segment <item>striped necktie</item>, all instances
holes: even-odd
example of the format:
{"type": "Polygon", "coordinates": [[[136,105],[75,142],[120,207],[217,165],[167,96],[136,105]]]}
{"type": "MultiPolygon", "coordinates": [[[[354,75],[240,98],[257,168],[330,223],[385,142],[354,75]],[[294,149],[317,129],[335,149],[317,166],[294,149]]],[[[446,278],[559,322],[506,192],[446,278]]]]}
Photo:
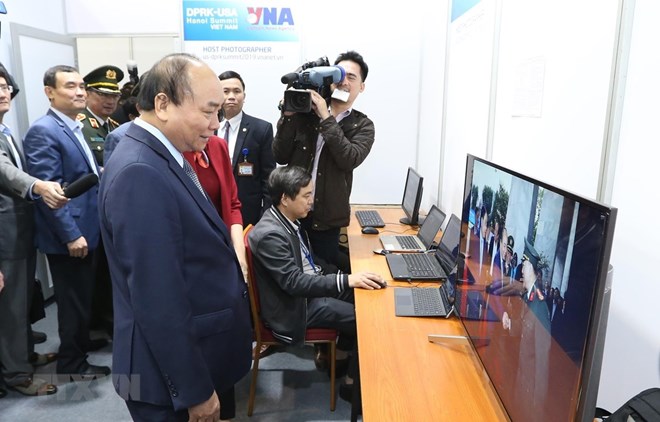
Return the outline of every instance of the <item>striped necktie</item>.
{"type": "Polygon", "coordinates": [[[225,127],[224,138],[228,145],[229,143],[230,125],[230,123],[227,119],[225,123],[225,127]]]}
{"type": "Polygon", "coordinates": [[[193,182],[195,185],[200,191],[205,198],[207,196],[206,195],[202,186],[197,176],[189,162],[184,158],[183,163],[183,167],[184,171],[193,182]]]}

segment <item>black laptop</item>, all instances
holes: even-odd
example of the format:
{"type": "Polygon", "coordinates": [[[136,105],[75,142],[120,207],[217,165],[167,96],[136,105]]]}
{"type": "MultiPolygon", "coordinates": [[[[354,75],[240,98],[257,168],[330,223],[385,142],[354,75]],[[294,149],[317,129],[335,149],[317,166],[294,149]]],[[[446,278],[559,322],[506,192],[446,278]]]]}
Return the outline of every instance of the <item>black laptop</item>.
{"type": "MultiPolygon", "coordinates": [[[[443,282],[439,288],[406,287],[394,289],[395,307],[395,316],[415,316],[448,317],[454,312],[454,302],[456,294],[456,262],[458,254],[460,231],[460,220],[457,216],[452,214],[443,235],[437,250],[434,254],[424,254],[431,258],[440,266],[444,275],[443,282]]],[[[385,255],[388,259],[395,254],[385,255]]],[[[391,264],[390,269],[394,275],[391,264]]]]}
{"type": "Polygon", "coordinates": [[[451,274],[447,279],[439,288],[424,287],[398,287],[394,289],[395,307],[395,316],[444,317],[448,318],[454,311],[454,291],[455,274],[451,274]]]}
{"type": "Polygon", "coordinates": [[[415,253],[394,253],[386,255],[386,258],[393,280],[419,281],[435,281],[446,280],[448,274],[455,266],[458,255],[459,242],[460,236],[460,219],[453,213],[443,233],[439,244],[436,250],[431,252],[415,253]]]}

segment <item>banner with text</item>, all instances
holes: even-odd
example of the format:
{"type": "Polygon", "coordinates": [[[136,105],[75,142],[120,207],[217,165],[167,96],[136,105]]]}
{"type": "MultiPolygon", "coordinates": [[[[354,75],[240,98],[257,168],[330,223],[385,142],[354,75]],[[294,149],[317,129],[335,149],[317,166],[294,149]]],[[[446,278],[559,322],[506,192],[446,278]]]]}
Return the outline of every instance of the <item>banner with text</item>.
{"type": "Polygon", "coordinates": [[[268,7],[256,6],[250,1],[221,1],[183,0],[182,17],[183,51],[196,55],[210,65],[218,74],[227,70],[232,70],[240,73],[246,84],[246,101],[245,112],[269,121],[274,124],[279,116],[276,106],[283,94],[285,86],[280,81],[281,76],[295,70],[301,63],[301,54],[300,37],[295,5],[290,1],[268,1],[268,7]]]}

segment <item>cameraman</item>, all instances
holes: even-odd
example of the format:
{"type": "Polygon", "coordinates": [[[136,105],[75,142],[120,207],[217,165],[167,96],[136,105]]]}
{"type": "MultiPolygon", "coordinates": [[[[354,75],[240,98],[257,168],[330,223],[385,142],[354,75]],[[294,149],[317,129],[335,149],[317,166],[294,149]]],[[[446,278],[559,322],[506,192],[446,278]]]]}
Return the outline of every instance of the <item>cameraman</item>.
{"type": "Polygon", "coordinates": [[[279,164],[300,166],[311,174],[315,190],[312,212],[300,221],[308,234],[315,256],[346,271],[347,264],[338,265],[339,239],[340,228],[349,225],[350,207],[349,200],[352,187],[353,170],[365,160],[374,142],[375,130],[373,122],[364,114],[352,108],[354,101],[364,89],[369,68],[361,55],[354,51],[349,51],[339,55],[333,64],[343,67],[346,75],[344,80],[330,87],[336,91],[332,96],[329,107],[326,101],[318,92],[311,90],[312,112],[307,113],[283,112],[277,124],[277,130],[273,145],[274,157],[279,164]],[[338,94],[349,97],[344,101],[337,99],[342,96],[338,94]]]}

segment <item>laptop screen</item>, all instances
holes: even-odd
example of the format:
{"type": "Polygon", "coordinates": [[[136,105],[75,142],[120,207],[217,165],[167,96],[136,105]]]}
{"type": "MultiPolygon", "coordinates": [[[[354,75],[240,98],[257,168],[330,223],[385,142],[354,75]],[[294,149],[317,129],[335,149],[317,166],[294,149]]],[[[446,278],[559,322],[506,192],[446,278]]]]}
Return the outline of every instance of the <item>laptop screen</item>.
{"type": "Polygon", "coordinates": [[[436,255],[443,269],[449,274],[453,271],[456,265],[458,256],[460,236],[461,222],[459,218],[453,213],[444,231],[436,252],[436,255]]]}
{"type": "Polygon", "coordinates": [[[418,235],[419,238],[425,246],[425,247],[429,248],[434,240],[435,237],[440,229],[445,218],[445,214],[440,209],[433,205],[430,210],[419,230],[418,235]]]}

